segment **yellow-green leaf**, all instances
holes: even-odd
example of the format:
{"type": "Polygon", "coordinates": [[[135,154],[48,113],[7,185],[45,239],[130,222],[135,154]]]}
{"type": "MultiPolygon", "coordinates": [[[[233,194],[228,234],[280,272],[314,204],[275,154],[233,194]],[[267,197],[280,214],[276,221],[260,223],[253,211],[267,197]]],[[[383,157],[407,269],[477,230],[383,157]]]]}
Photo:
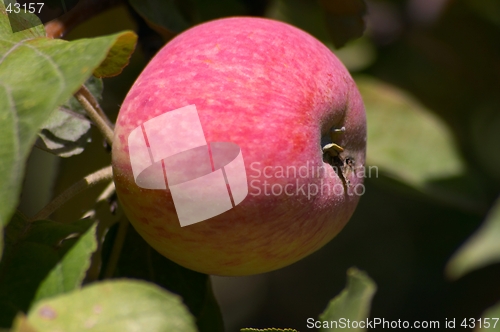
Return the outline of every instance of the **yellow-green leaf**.
{"type": "Polygon", "coordinates": [[[481,320],[475,320],[476,328],[473,330],[476,332],[485,332],[500,331],[500,302],[486,310],[483,314],[481,320]]]}
{"type": "Polygon", "coordinates": [[[104,60],[94,71],[94,76],[101,78],[106,77],[111,77],[119,75],[128,64],[131,56],[135,49],[137,41],[137,36],[135,33],[128,31],[117,35],[115,40],[111,47],[108,50],[108,54],[104,60]]]}
{"type": "Polygon", "coordinates": [[[31,309],[28,315],[28,322],[40,332],[67,331],[77,332],[84,331],[94,332],[98,331],[107,332],[133,332],[138,331],[157,332],[164,331],[187,332],[196,332],[196,326],[193,318],[178,296],[168,292],[155,285],[141,281],[125,280],[116,280],[92,284],[76,291],[40,302],[31,309]]]}
{"type": "Polygon", "coordinates": [[[82,220],[70,223],[60,223],[48,220],[28,222],[22,214],[17,213],[6,228],[5,237],[5,253],[0,265],[0,327],[10,327],[13,319],[18,312],[26,312],[36,297],[40,299],[70,291],[80,286],[90,262],[91,255],[96,247],[95,229],[96,225],[92,220],[82,220]]]}
{"type": "Polygon", "coordinates": [[[12,328],[12,332],[38,332],[28,321],[26,316],[22,313],[17,316],[15,320],[12,328]]]}
{"type": "MultiPolygon", "coordinates": [[[[350,268],[347,272],[348,279],[346,288],[340,294],[330,301],[325,311],[319,317],[320,322],[327,322],[328,326],[322,325],[320,331],[324,332],[331,331],[342,331],[346,330],[334,325],[329,322],[336,321],[338,322],[341,318],[359,322],[368,318],[370,311],[372,299],[376,291],[376,284],[366,273],[355,268],[350,268]]],[[[364,331],[364,329],[358,328],[353,328],[349,331],[364,331]]]]}
{"type": "Polygon", "coordinates": [[[367,115],[368,132],[367,145],[367,164],[377,169],[380,173],[435,199],[461,209],[482,213],[487,210],[488,196],[484,189],[467,167],[455,143],[453,135],[449,127],[437,116],[426,108],[404,91],[373,78],[362,76],[355,79],[364,101],[367,115]]]}
{"type": "Polygon", "coordinates": [[[499,198],[492,208],[483,224],[452,257],[447,266],[447,274],[452,278],[458,278],[472,271],[500,261],[500,200],[499,198]]]}
{"type": "MultiPolygon", "coordinates": [[[[133,38],[130,32],[95,38],[78,40],[70,42],[44,38],[43,26],[12,33],[3,0],[0,4],[0,189],[0,226],[6,225],[12,216],[18,203],[23,175],[27,158],[39,131],[46,119],[50,117],[56,109],[70,98],[94,71],[108,56],[109,50],[114,49],[113,54],[120,54],[116,45],[129,45],[124,41],[133,38]]],[[[121,58],[119,55],[111,57],[121,58]]]]}

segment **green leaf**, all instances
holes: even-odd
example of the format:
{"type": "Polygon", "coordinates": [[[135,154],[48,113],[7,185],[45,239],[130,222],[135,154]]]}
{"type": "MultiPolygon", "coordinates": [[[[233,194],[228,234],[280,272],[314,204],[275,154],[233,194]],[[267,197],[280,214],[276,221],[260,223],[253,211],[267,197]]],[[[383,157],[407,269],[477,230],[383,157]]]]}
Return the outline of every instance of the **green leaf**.
{"type": "Polygon", "coordinates": [[[209,277],[205,274],[199,273],[185,268],[169,260],[157,252],[146,243],[133,227],[128,227],[127,235],[125,241],[116,270],[115,277],[126,277],[150,281],[167,289],[172,292],[181,296],[191,312],[196,319],[200,331],[216,332],[217,331],[224,331],[224,326],[220,310],[213,294],[209,277]]]}
{"type": "Polygon", "coordinates": [[[137,41],[137,36],[134,32],[128,31],[115,35],[115,39],[112,45],[108,49],[107,56],[93,72],[94,76],[101,78],[106,77],[111,77],[119,75],[122,71],[129,63],[130,58],[135,49],[137,41]]]}
{"type": "Polygon", "coordinates": [[[91,252],[95,249],[95,227],[92,220],[81,220],[73,223],[63,224],[48,220],[42,220],[29,223],[22,214],[17,213],[6,228],[5,235],[5,254],[0,264],[0,327],[9,327],[18,311],[27,311],[35,296],[42,297],[53,295],[79,287],[88,266],[91,252]]]}
{"type": "Polygon", "coordinates": [[[123,332],[134,331],[146,331],[150,332],[161,331],[192,332],[196,331],[194,320],[178,296],[169,293],[154,285],[140,281],[123,280],[96,283],[71,293],[37,303],[28,314],[28,322],[40,332],[65,331],[77,332],[82,331],[118,331],[123,332]]]}
{"type": "Polygon", "coordinates": [[[483,313],[481,320],[481,327],[476,328],[474,331],[477,332],[484,332],[499,331],[500,329],[500,302],[488,309],[483,313]]]}
{"type": "Polygon", "coordinates": [[[403,91],[372,78],[362,76],[355,79],[364,101],[367,115],[368,133],[367,164],[391,178],[407,185],[428,196],[461,209],[482,213],[487,209],[488,196],[475,174],[468,169],[455,144],[453,135],[449,127],[439,118],[420,104],[413,98],[403,91]]]}
{"type": "Polygon", "coordinates": [[[97,223],[94,223],[87,231],[74,241],[66,241],[65,246],[69,248],[62,259],[54,266],[46,278],[42,282],[37,290],[34,302],[39,300],[68,292],[77,288],[81,285],[86,275],[86,272],[90,265],[92,255],[97,248],[96,231],[97,223]]]}
{"type": "Polygon", "coordinates": [[[365,23],[363,17],[366,13],[367,8],[364,0],[320,0],[320,4],[325,9],[326,24],[333,43],[336,48],[341,48],[349,41],[360,37],[363,35],[365,28],[365,23]]]}
{"type": "Polygon", "coordinates": [[[148,24],[152,28],[166,39],[170,38],[174,35],[190,27],[190,24],[188,20],[179,9],[179,1],[173,0],[129,0],[129,2],[135,10],[148,24]]]}
{"type": "MultiPolygon", "coordinates": [[[[365,320],[369,315],[372,299],[376,291],[376,285],[372,279],[365,273],[355,268],[350,268],[347,272],[348,279],[346,288],[337,296],[331,300],[326,309],[319,317],[320,320],[326,322],[337,321],[341,318],[348,319],[352,321],[358,321],[365,320]]],[[[346,330],[337,328],[329,325],[329,327],[322,327],[319,331],[337,331],[346,330]]],[[[357,329],[354,328],[349,331],[364,331],[361,328],[357,329]]]]}
{"type": "MultiPolygon", "coordinates": [[[[90,131],[91,125],[91,121],[86,117],[84,109],[73,95],[64,105],[58,107],[58,111],[53,114],[44,124],[41,131],[38,134],[39,138],[36,142],[36,146],[41,149],[61,157],[69,157],[83,152],[86,145],[91,139],[90,131]]],[[[87,81],[85,85],[94,96],[100,101],[103,88],[102,80],[92,76],[87,81]]]]}
{"type": "MultiPolygon", "coordinates": [[[[20,179],[15,179],[16,166],[22,162],[18,152],[20,143],[14,138],[19,134],[17,129],[14,125],[17,121],[15,112],[8,111],[15,107],[15,103],[10,94],[9,88],[4,85],[0,74],[0,184],[2,190],[0,193],[0,258],[2,257],[3,243],[3,227],[11,217],[14,209],[20,188],[20,179]],[[11,182],[17,182],[17,193],[12,187],[11,182]]],[[[37,17],[31,14],[15,15],[8,16],[3,4],[3,0],[0,0],[0,66],[6,51],[5,41],[8,37],[8,42],[20,42],[24,40],[45,36],[45,32],[43,26],[37,17]],[[11,32],[13,31],[23,30],[16,33],[11,32]],[[34,28],[26,29],[25,28],[34,26],[34,28]]]]}
{"type": "Polygon", "coordinates": [[[0,16],[3,16],[0,19],[0,36],[15,33],[17,41],[38,37],[45,37],[45,32],[42,23],[37,16],[28,12],[22,11],[18,13],[10,12],[12,13],[6,13],[4,3],[13,5],[17,2],[13,0],[4,1],[0,0],[0,16]]]}
{"type": "Polygon", "coordinates": [[[64,224],[46,220],[29,223],[21,213],[16,213],[6,229],[5,236],[5,254],[0,264],[0,327],[9,327],[16,314],[20,311],[26,312],[35,297],[41,298],[58,294],[79,287],[86,270],[90,263],[90,255],[95,249],[95,227],[92,220],[83,220],[72,223],[64,224]]]}
{"type": "MultiPolygon", "coordinates": [[[[20,314],[16,316],[12,329],[12,332],[37,332],[37,330],[28,322],[27,318],[24,314],[20,314]]],[[[2,332],[2,330],[0,330],[0,332],[2,332]]]]}
{"type": "Polygon", "coordinates": [[[131,32],[96,38],[78,40],[71,42],[44,38],[42,30],[38,27],[16,33],[11,33],[9,20],[2,1],[0,5],[0,189],[0,225],[5,225],[10,219],[18,202],[19,195],[27,157],[42,124],[52,115],[56,108],[66,102],[104,60],[115,43],[122,40],[123,36],[129,36],[131,32]]]}
{"type": "Polygon", "coordinates": [[[455,279],[460,277],[472,271],[500,261],[500,197],[490,211],[482,225],[459,249],[453,256],[448,263],[446,270],[448,276],[455,279]]]}

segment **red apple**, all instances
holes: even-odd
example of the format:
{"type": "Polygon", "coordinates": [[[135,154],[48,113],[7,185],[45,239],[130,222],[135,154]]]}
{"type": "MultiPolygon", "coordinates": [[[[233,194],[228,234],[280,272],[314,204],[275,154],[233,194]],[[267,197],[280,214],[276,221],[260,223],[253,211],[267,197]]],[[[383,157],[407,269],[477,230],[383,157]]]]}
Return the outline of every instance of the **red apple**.
{"type": "Polygon", "coordinates": [[[366,139],[366,119],[362,100],[353,80],[343,65],[327,47],[306,32],[284,23],[267,19],[236,17],[208,22],[187,30],[168,43],[150,62],[130,90],[121,108],[116,125],[112,157],[115,184],[119,199],[131,223],[150,245],[166,257],[188,268],[205,273],[220,275],[248,275],[274,270],[295,262],[317,250],[338,234],[350,218],[364,189],[363,185],[366,139]],[[208,182],[192,183],[187,180],[214,174],[234,159],[240,162],[233,171],[226,167],[223,193],[208,182]],[[181,213],[212,213],[213,217],[181,227],[181,213]],[[184,194],[183,207],[176,203],[174,186],[191,183],[196,190],[184,194]],[[222,149],[228,152],[218,166],[214,142],[223,142],[222,149]],[[199,122],[184,119],[179,122],[170,114],[198,114],[199,122]],[[136,175],[151,165],[151,174],[136,175]],[[163,139],[177,139],[176,145],[169,142],[161,143],[163,139]],[[229,208],[219,206],[225,199],[230,203],[229,208]],[[168,177],[175,168],[177,180],[168,177]],[[201,203],[186,205],[190,199],[201,203]],[[237,189],[231,179],[240,181],[237,189]],[[209,150],[202,139],[211,144],[209,150]]]}

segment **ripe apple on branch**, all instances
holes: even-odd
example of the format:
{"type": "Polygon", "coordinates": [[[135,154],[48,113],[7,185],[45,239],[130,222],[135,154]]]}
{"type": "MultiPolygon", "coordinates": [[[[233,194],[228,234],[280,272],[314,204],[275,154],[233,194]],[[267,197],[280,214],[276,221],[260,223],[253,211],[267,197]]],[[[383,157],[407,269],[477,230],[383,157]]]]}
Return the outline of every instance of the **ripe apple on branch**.
{"type": "MultiPolygon", "coordinates": [[[[248,275],[274,270],[295,262],[317,250],[338,234],[353,214],[360,197],[347,189],[362,186],[363,178],[355,171],[365,165],[366,119],[362,99],[353,80],[344,66],[326,46],[302,30],[281,22],[258,18],[236,17],[213,21],[196,26],[180,34],[160,50],[137,79],[121,107],[115,130],[112,160],[117,194],[130,221],[151,246],[176,263],[200,272],[221,275],[248,275]],[[181,227],[170,189],[145,189],[136,184],[131,163],[129,140],[132,131],[150,120],[189,105],[195,105],[206,142],[232,142],[240,147],[248,182],[253,181],[248,195],[231,209],[204,221],[181,227]],[[286,177],[266,177],[262,172],[257,176],[249,169],[252,164],[261,167],[281,167],[294,170],[307,165],[322,168],[321,174],[286,177]],[[266,184],[273,190],[267,195],[262,192],[266,184]],[[255,189],[260,189],[261,194],[255,195],[255,189]]],[[[179,123],[174,132],[160,134],[188,137],[186,144],[190,146],[189,135],[194,133],[187,123],[179,123]]],[[[181,173],[201,164],[204,153],[198,159],[195,154],[186,164],[181,173]]]]}

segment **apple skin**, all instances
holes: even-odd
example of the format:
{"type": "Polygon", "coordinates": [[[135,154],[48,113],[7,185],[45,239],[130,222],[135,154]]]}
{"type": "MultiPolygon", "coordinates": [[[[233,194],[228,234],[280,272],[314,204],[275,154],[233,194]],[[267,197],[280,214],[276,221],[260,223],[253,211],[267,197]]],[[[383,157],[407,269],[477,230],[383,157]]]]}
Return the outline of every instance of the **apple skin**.
{"type": "Polygon", "coordinates": [[[208,274],[235,276],[262,273],[289,265],[319,249],[339,233],[353,214],[362,191],[366,143],[366,118],[362,99],[353,80],[343,65],[327,47],[306,32],[281,22],[259,18],[236,17],[217,20],[196,26],[180,34],[161,49],[140,75],[124,100],[116,124],[112,156],[114,179],[119,200],[131,223],[146,241],[161,254],[182,266],[208,274]],[[249,189],[247,197],[233,209],[210,219],[185,227],[180,226],[170,191],[138,188],[133,178],[127,139],[133,129],[156,116],[192,104],[196,105],[207,142],[234,142],[240,146],[245,164],[249,189]],[[346,149],[340,156],[356,161],[354,171],[344,174],[351,185],[347,188],[332,166],[323,162],[321,137],[328,137],[329,129],[345,127],[345,133],[335,134],[335,143],[346,149]],[[322,176],[310,172],[306,175],[305,169],[324,166],[322,176]],[[314,186],[324,185],[324,192],[313,196],[314,186]],[[332,188],[357,189],[356,193],[327,189],[326,184],[332,188]],[[294,175],[292,169],[299,170],[303,171],[294,175]],[[278,193],[286,186],[287,192],[278,193]]]}

